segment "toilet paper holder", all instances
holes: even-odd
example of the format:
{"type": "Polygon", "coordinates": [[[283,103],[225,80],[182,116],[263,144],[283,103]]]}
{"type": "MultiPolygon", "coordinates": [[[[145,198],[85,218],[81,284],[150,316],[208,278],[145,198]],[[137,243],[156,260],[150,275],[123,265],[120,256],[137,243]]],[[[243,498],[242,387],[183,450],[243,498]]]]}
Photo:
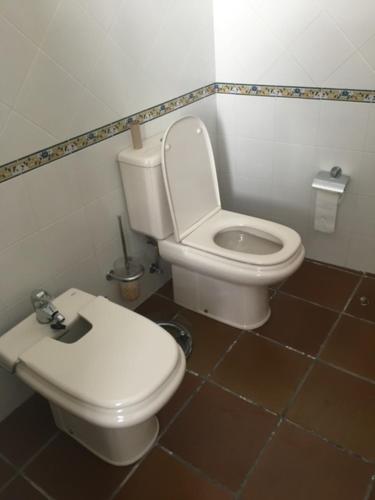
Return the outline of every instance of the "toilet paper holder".
{"type": "Polygon", "coordinates": [[[350,180],[350,176],[344,175],[342,174],[342,170],[339,166],[335,166],[329,171],[320,171],[314,179],[312,185],[313,188],[332,192],[340,194],[343,194],[350,180]]]}

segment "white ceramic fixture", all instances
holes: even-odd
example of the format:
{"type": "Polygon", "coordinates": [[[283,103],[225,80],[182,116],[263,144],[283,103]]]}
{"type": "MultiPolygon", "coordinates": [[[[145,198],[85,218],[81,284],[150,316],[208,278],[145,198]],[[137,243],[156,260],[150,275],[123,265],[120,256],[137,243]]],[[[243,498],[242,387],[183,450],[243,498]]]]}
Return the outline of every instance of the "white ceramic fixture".
{"type": "Polygon", "coordinates": [[[155,415],[171,397],[181,382],[185,369],[185,358],[181,349],[167,332],[151,321],[102,297],[96,297],[76,289],[70,289],[54,300],[54,304],[65,317],[66,330],[52,330],[48,324],[39,324],[34,313],[0,338],[0,366],[12,372],[49,401],[57,426],[105,461],[115,465],[125,465],[135,462],[149,450],[157,437],[159,426],[155,415]]]}
{"type": "Polygon", "coordinates": [[[187,116],[177,120],[168,128],[163,137],[157,136],[145,141],[142,150],[127,149],[118,154],[132,229],[158,239],[160,255],[172,265],[173,284],[175,301],[185,307],[239,328],[250,329],[264,324],[270,316],[270,311],[267,286],[277,283],[291,275],[302,263],[305,251],[299,235],[291,228],[265,220],[224,210],[221,207],[214,157],[210,140],[205,124],[197,117],[187,116]]]}

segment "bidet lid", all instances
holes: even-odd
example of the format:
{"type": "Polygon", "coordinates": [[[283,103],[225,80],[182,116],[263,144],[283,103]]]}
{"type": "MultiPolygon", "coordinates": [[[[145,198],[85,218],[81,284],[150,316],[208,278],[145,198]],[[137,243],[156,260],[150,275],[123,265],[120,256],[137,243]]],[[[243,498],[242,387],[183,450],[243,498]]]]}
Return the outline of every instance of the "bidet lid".
{"type": "Polygon", "coordinates": [[[205,125],[199,118],[192,116],[186,116],[175,121],[166,131],[162,143],[162,167],[169,205],[171,211],[176,241],[180,241],[197,227],[205,220],[219,210],[221,206],[214,158],[209,135],[205,125]]]}
{"type": "Polygon", "coordinates": [[[142,402],[155,392],[169,377],[177,365],[179,358],[179,348],[173,338],[159,326],[138,314],[101,297],[97,297],[79,311],[79,315],[92,325],[91,331],[74,343],[65,343],[49,338],[44,339],[21,355],[20,360],[31,372],[55,387],[80,401],[97,407],[115,409],[142,402]]]}

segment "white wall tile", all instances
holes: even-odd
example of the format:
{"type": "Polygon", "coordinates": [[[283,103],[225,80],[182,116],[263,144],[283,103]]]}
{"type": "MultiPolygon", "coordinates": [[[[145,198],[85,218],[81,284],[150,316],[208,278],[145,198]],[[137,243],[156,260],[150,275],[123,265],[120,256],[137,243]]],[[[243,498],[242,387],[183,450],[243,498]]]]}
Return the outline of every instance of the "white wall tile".
{"type": "Polygon", "coordinates": [[[273,181],[276,188],[281,185],[286,185],[305,190],[310,190],[316,167],[316,149],[311,146],[294,144],[274,143],[273,148],[273,181]]]}
{"type": "Polygon", "coordinates": [[[375,191],[375,153],[363,153],[362,159],[358,182],[358,188],[357,190],[360,195],[374,195],[375,191]]]}
{"type": "Polygon", "coordinates": [[[93,245],[97,249],[117,238],[119,234],[117,215],[121,215],[125,212],[125,207],[123,191],[121,187],[91,203],[85,207],[85,214],[93,245]]]}
{"type": "Polygon", "coordinates": [[[10,112],[11,108],[5,104],[0,102],[0,135],[5,125],[10,112]]]}
{"type": "Polygon", "coordinates": [[[365,44],[361,46],[360,51],[360,52],[374,71],[375,71],[375,36],[372,36],[370,39],[365,42],[365,44]]]}
{"type": "Polygon", "coordinates": [[[121,187],[121,180],[117,158],[117,154],[123,149],[130,145],[129,133],[125,133],[98,144],[70,156],[71,160],[76,164],[76,172],[78,185],[80,192],[81,203],[85,205],[121,187]]]}
{"type": "Polygon", "coordinates": [[[272,30],[275,35],[288,45],[297,37],[299,33],[303,32],[320,12],[320,5],[314,0],[285,0],[281,2],[277,0],[269,0],[265,2],[262,0],[254,0],[255,8],[272,30]]]}
{"type": "Polygon", "coordinates": [[[374,106],[370,106],[369,115],[368,126],[366,136],[365,146],[365,150],[371,152],[375,152],[375,108],[374,106]]]}
{"type": "Polygon", "coordinates": [[[46,33],[48,25],[60,0],[1,0],[0,5],[0,13],[21,30],[25,35],[33,40],[37,44],[41,43],[46,33]]]}
{"type": "Polygon", "coordinates": [[[375,261],[374,257],[375,253],[375,238],[372,239],[368,238],[361,238],[356,235],[350,238],[348,250],[348,255],[346,261],[346,266],[350,267],[350,268],[368,272],[375,273],[375,261]]]}
{"type": "Polygon", "coordinates": [[[60,5],[48,29],[47,35],[42,47],[47,54],[67,71],[83,83],[87,82],[92,68],[97,60],[99,50],[104,42],[105,32],[103,28],[75,1],[71,0],[64,0],[60,5]]]}
{"type": "Polygon", "coordinates": [[[235,163],[234,167],[235,171],[235,175],[262,178],[269,178],[272,176],[273,142],[248,138],[239,136],[237,140],[237,150],[235,156],[235,163]]]}
{"type": "Polygon", "coordinates": [[[375,3],[371,0],[361,0],[357,3],[353,3],[352,0],[321,0],[322,5],[326,8],[341,28],[354,44],[358,47],[364,43],[368,38],[374,34],[375,30],[374,24],[375,12],[375,3]]]}
{"type": "Polygon", "coordinates": [[[319,101],[313,100],[307,100],[279,98],[275,100],[275,140],[295,144],[315,144],[320,110],[319,101]]]}
{"type": "Polygon", "coordinates": [[[330,101],[322,101],[321,106],[320,119],[317,143],[321,146],[330,146],[345,149],[363,149],[365,138],[369,111],[369,107],[361,103],[340,102],[330,101]]]}
{"type": "Polygon", "coordinates": [[[32,235],[3,250],[0,254],[0,273],[1,277],[0,284],[0,295],[5,306],[11,306],[29,296],[31,291],[35,288],[47,286],[49,282],[48,280],[51,270],[49,263],[48,256],[45,250],[39,233],[33,233],[32,235]]]}
{"type": "Polygon", "coordinates": [[[49,132],[60,140],[66,139],[74,135],[74,131],[72,127],[72,117],[80,105],[81,100],[84,94],[84,89],[72,78],[46,55],[39,53],[27,79],[17,100],[16,110],[35,123],[49,132]]]}
{"type": "Polygon", "coordinates": [[[0,164],[4,164],[49,146],[57,142],[55,137],[18,113],[14,111],[12,111],[0,135],[0,164]]]}
{"type": "Polygon", "coordinates": [[[21,176],[4,183],[0,183],[0,251],[21,239],[29,235],[37,230],[36,220],[31,206],[30,201],[25,185],[25,176],[21,176]]]}
{"type": "Polygon", "coordinates": [[[245,135],[248,137],[260,139],[266,139],[270,140],[274,138],[274,113],[275,99],[271,98],[257,97],[237,96],[237,98],[234,102],[235,122],[235,133],[238,135],[245,135]]]}
{"type": "Polygon", "coordinates": [[[313,80],[290,53],[286,51],[260,76],[257,82],[258,84],[275,85],[300,86],[313,86],[314,84],[313,80]]]}
{"type": "Polygon", "coordinates": [[[0,17],[0,64],[2,76],[0,80],[0,99],[5,103],[12,106],[31,65],[37,51],[37,47],[11,24],[3,18],[0,17]]]}
{"type": "Polygon", "coordinates": [[[84,260],[93,254],[93,250],[90,239],[89,231],[83,209],[74,212],[38,233],[40,239],[43,245],[43,252],[45,256],[44,266],[48,269],[49,275],[55,276],[62,273],[74,263],[79,262],[84,260]]]}
{"type": "Polygon", "coordinates": [[[76,166],[72,156],[67,156],[57,163],[53,163],[48,167],[43,167],[31,172],[24,176],[32,207],[36,215],[39,228],[41,229],[52,224],[61,218],[78,209],[81,205],[80,194],[77,183],[76,166]]]}
{"type": "Polygon", "coordinates": [[[324,81],[324,86],[333,88],[342,86],[343,82],[345,82],[347,88],[358,89],[373,89],[375,86],[375,73],[369,64],[360,53],[355,53],[349,57],[345,62],[324,81]]]}
{"type": "Polygon", "coordinates": [[[80,0],[82,4],[86,7],[87,11],[102,25],[104,29],[108,30],[110,27],[117,13],[121,3],[121,0],[107,0],[104,4],[102,0],[80,0]]]}
{"type": "Polygon", "coordinates": [[[323,12],[316,18],[300,36],[296,38],[292,45],[291,50],[293,54],[301,65],[312,78],[317,85],[321,85],[351,54],[355,50],[352,44],[336,26],[333,20],[327,14],[323,12]]]}

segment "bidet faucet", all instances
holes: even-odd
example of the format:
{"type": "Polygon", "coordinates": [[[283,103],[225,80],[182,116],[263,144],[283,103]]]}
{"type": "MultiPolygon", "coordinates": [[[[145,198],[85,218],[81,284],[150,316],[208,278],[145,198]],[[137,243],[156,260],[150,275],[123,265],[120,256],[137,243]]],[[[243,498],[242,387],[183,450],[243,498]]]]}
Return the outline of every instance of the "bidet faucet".
{"type": "Polygon", "coordinates": [[[57,330],[66,328],[64,324],[65,318],[58,310],[53,303],[50,294],[46,290],[42,289],[37,289],[32,291],[31,296],[31,300],[34,310],[36,314],[37,321],[42,324],[50,324],[51,328],[57,330]]]}

